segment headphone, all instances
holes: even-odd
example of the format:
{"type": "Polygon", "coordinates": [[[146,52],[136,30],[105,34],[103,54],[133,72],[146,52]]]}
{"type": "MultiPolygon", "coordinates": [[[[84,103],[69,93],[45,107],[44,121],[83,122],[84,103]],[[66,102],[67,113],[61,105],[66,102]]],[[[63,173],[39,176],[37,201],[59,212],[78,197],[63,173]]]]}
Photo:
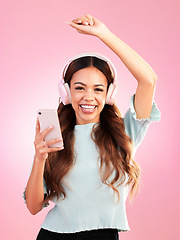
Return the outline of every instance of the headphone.
{"type": "Polygon", "coordinates": [[[87,52],[89,53],[82,53],[75,56],[70,59],[67,63],[64,68],[63,75],[62,79],[58,85],[59,92],[61,100],[62,101],[64,105],[70,104],[71,102],[71,96],[69,84],[64,82],[64,77],[69,66],[71,62],[72,62],[77,59],[84,57],[88,57],[88,56],[92,57],[96,57],[104,61],[108,64],[111,71],[112,75],[114,78],[113,83],[110,84],[108,90],[106,98],[106,104],[113,105],[114,101],[114,98],[117,88],[116,89],[117,73],[115,67],[111,61],[106,57],[100,54],[91,52],[87,52]]]}

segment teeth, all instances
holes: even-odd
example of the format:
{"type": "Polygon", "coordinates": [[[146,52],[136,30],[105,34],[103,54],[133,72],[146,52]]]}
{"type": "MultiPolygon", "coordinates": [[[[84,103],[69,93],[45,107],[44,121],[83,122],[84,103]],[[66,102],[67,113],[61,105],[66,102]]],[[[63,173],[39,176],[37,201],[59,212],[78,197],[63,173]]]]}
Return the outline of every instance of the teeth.
{"type": "Polygon", "coordinates": [[[85,109],[94,109],[96,106],[85,105],[81,105],[82,108],[85,109]]]}

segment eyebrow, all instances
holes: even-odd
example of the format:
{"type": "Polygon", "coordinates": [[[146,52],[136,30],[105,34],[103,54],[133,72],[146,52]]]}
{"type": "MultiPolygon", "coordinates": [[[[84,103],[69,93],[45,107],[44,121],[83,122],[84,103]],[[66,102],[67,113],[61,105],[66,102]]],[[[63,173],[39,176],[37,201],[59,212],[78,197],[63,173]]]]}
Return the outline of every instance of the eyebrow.
{"type": "MultiPolygon", "coordinates": [[[[76,84],[80,84],[84,86],[85,86],[87,85],[81,82],[75,82],[74,85],[76,84]]],[[[97,84],[93,85],[96,87],[100,86],[105,87],[105,85],[103,84],[97,84]]]]}

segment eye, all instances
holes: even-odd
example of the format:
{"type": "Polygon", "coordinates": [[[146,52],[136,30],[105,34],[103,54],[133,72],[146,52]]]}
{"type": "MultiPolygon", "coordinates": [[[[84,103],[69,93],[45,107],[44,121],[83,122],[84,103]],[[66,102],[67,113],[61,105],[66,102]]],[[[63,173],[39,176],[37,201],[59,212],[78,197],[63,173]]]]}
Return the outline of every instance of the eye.
{"type": "Polygon", "coordinates": [[[79,87],[75,87],[75,90],[84,90],[84,88],[80,86],[79,87]]]}
{"type": "Polygon", "coordinates": [[[95,88],[95,91],[99,92],[103,92],[104,90],[100,88],[95,88]]]}

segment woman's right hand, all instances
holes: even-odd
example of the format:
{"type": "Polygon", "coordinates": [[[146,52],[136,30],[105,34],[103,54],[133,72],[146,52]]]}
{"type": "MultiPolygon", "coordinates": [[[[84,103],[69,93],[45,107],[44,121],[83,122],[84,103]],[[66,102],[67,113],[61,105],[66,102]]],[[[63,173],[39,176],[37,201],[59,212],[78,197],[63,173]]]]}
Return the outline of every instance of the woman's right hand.
{"type": "Polygon", "coordinates": [[[79,17],[69,22],[65,22],[68,24],[72,27],[76,29],[79,33],[89,35],[95,36],[100,38],[110,30],[105,26],[105,24],[104,23],[94,17],[89,14],[86,14],[86,15],[79,17]]]}
{"type": "Polygon", "coordinates": [[[36,126],[36,132],[34,144],[35,148],[35,159],[39,161],[45,161],[48,157],[48,153],[58,151],[64,149],[64,147],[48,147],[51,145],[55,143],[57,143],[63,141],[63,140],[59,138],[57,139],[50,140],[45,142],[44,138],[53,128],[53,126],[48,127],[48,128],[41,132],[40,127],[39,119],[37,117],[36,126]]]}

